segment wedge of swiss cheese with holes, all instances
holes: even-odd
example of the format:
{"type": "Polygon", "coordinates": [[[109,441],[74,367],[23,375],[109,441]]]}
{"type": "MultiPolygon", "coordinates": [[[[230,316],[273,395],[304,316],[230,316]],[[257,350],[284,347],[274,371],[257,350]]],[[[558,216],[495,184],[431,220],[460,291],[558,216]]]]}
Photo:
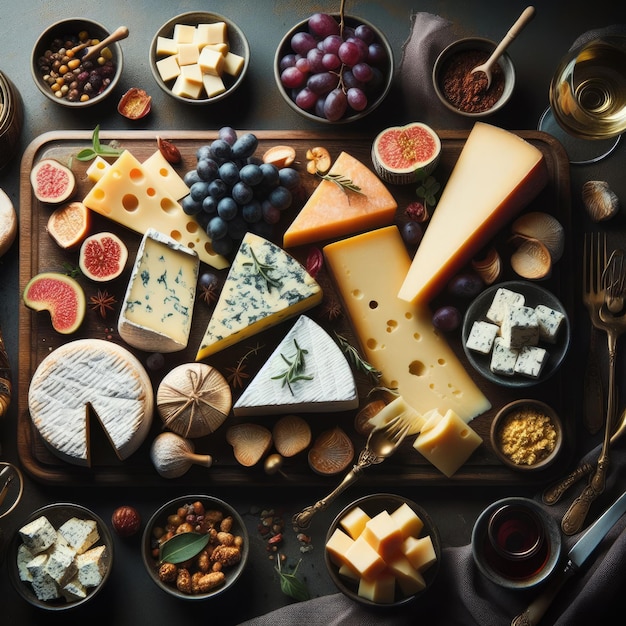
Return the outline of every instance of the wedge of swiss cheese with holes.
{"type": "Polygon", "coordinates": [[[123,460],[133,454],[143,442],[149,431],[153,417],[154,395],[148,374],[138,359],[123,347],[108,341],[96,339],[80,339],[62,345],[45,357],[34,372],[28,391],[28,405],[32,422],[47,446],[54,454],[71,464],[91,466],[89,421],[91,416],[98,419],[118,457],[123,460]]]}
{"type": "Polygon", "coordinates": [[[398,290],[411,264],[411,260],[397,226],[389,226],[324,246],[324,255],[366,360],[383,373],[381,384],[397,391],[411,407],[423,415],[436,408],[441,414],[453,409],[466,423],[488,410],[491,406],[489,401],[473,381],[446,340],[432,325],[432,314],[428,305],[407,303],[397,297],[398,290]]]}
{"type": "Polygon", "coordinates": [[[547,184],[548,170],[541,150],[514,133],[482,122],[477,122],[470,132],[458,160],[444,189],[412,262],[397,294],[402,300],[428,302],[446,285],[450,278],[472,259],[507,222],[532,201],[547,184]]]}
{"type": "Polygon", "coordinates": [[[358,192],[326,179],[322,180],[283,236],[283,246],[288,248],[336,238],[391,224],[394,219],[397,203],[387,188],[377,175],[361,162],[346,152],[342,151],[327,174],[348,180],[359,188],[358,192]]]}

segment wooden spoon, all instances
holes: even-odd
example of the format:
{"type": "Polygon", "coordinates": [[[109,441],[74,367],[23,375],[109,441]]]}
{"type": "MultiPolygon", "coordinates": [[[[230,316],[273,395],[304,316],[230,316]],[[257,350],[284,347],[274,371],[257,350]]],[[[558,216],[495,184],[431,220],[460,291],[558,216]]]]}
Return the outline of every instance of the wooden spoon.
{"type": "Polygon", "coordinates": [[[471,70],[471,73],[482,72],[486,75],[487,81],[487,89],[489,89],[492,78],[491,69],[494,64],[499,58],[510,44],[533,17],[536,9],[532,6],[528,6],[523,12],[504,37],[486,62],[477,66],[471,70]]]}
{"type": "Polygon", "coordinates": [[[125,26],[120,26],[108,36],[93,46],[88,46],[86,43],[80,44],[71,49],[74,53],[85,48],[87,50],[82,57],[82,60],[87,60],[93,57],[104,48],[114,42],[124,39],[129,36],[129,29],[125,26]]]}

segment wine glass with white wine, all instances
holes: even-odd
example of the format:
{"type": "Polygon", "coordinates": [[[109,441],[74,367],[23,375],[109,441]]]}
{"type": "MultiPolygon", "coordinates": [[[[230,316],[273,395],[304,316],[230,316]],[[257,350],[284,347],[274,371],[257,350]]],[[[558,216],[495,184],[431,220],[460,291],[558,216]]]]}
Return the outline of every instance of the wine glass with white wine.
{"type": "Polygon", "coordinates": [[[626,128],[626,26],[621,34],[606,28],[604,35],[599,31],[592,38],[584,38],[569,51],[561,61],[551,81],[549,92],[550,107],[545,111],[539,123],[539,129],[551,134],[561,141],[568,155],[570,162],[574,164],[592,163],[603,159],[614,150],[626,128]]]}

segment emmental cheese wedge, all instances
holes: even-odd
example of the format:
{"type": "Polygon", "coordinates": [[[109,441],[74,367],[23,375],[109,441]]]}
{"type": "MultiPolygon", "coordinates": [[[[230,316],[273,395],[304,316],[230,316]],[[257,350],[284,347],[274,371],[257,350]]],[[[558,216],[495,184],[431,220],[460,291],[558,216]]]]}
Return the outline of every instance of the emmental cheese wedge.
{"type": "Polygon", "coordinates": [[[444,337],[433,327],[431,311],[428,306],[408,303],[397,297],[398,290],[409,268],[411,261],[397,226],[389,226],[327,245],[323,251],[346,311],[367,361],[382,373],[381,384],[396,390],[403,399],[419,413],[423,415],[434,409],[444,412],[452,408],[466,422],[488,410],[492,405],[473,381],[444,337]]]}
{"type": "Polygon", "coordinates": [[[85,197],[83,203],[90,209],[143,235],[148,228],[154,228],[195,251],[202,261],[218,269],[225,269],[229,264],[227,259],[213,250],[210,238],[196,220],[185,214],[177,200],[165,190],[163,180],[157,180],[151,172],[151,166],[145,167],[126,149],[106,170],[85,197]]]}
{"type": "Polygon", "coordinates": [[[308,310],[321,302],[323,295],[321,287],[298,261],[275,244],[249,231],[244,237],[236,254],[198,350],[195,360],[200,361],[217,352],[308,310]]]}
{"type": "Polygon", "coordinates": [[[307,316],[301,315],[233,406],[234,415],[253,415],[280,414],[296,412],[328,412],[355,409],[358,405],[358,397],[355,380],[350,366],[340,348],[325,330],[307,316]],[[301,379],[288,383],[282,375],[301,352],[302,358],[301,379]]]}
{"type": "Polygon", "coordinates": [[[458,160],[444,189],[408,271],[398,291],[398,297],[409,302],[429,302],[465,264],[469,262],[509,220],[534,199],[548,182],[548,171],[541,151],[517,135],[489,124],[477,122],[469,134],[458,160]]]}
{"type": "Polygon", "coordinates": [[[283,236],[283,247],[289,248],[320,241],[325,241],[391,224],[394,219],[397,203],[382,181],[369,168],[346,152],[342,152],[327,174],[347,179],[360,188],[360,192],[352,191],[330,180],[322,180],[283,236]]]}

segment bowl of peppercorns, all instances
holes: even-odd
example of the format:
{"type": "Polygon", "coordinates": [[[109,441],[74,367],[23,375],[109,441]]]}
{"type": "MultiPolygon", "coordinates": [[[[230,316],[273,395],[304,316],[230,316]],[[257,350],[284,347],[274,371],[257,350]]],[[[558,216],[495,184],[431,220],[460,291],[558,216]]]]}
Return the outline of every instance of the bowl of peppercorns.
{"type": "Polygon", "coordinates": [[[31,74],[36,85],[43,95],[52,101],[69,108],[81,108],[95,105],[108,97],[114,90],[121,76],[123,68],[123,59],[122,48],[119,42],[114,42],[104,48],[92,57],[85,59],[87,47],[96,44],[111,34],[104,26],[92,20],[83,18],[69,18],[57,22],[48,27],[38,38],[33,48],[31,62],[31,74]]]}
{"type": "Polygon", "coordinates": [[[491,115],[502,109],[510,99],[514,89],[516,80],[514,64],[508,53],[504,52],[493,66],[491,84],[487,85],[486,73],[479,71],[472,74],[472,69],[488,60],[498,43],[488,39],[477,37],[459,39],[447,46],[438,56],[433,67],[432,78],[435,92],[442,104],[450,111],[469,118],[483,118],[491,115]]]}
{"type": "Polygon", "coordinates": [[[161,590],[182,600],[204,600],[220,595],[233,586],[245,570],[249,553],[249,537],[243,518],[233,506],[218,498],[206,495],[187,495],[170,500],[158,509],[147,522],[142,539],[142,557],[148,575],[161,590]]]}

